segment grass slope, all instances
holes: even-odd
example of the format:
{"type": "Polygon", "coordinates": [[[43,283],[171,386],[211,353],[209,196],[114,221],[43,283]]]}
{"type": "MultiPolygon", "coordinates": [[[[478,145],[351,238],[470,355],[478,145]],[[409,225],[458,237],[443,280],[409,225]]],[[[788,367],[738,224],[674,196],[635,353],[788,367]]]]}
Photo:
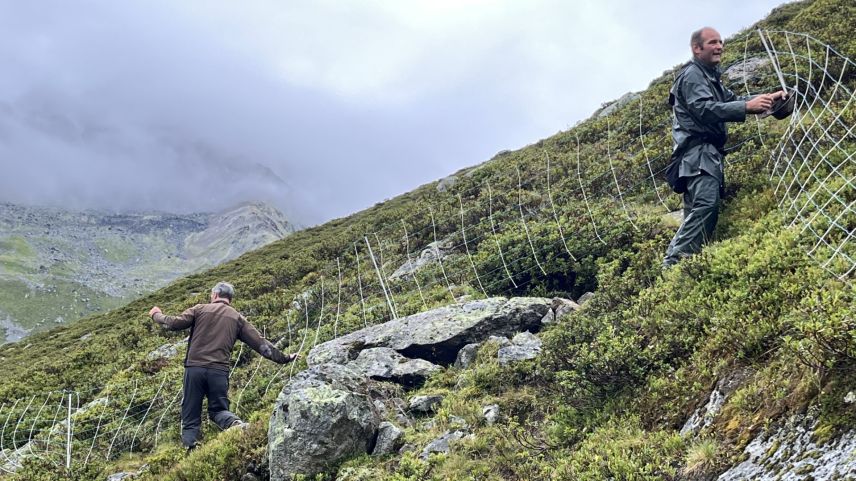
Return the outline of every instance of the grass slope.
{"type": "MultiPolygon", "coordinates": [[[[672,74],[668,71],[635,100],[605,118],[593,118],[569,130],[458,173],[452,191],[440,194],[432,183],[356,214],[304,231],[209,271],[190,276],[126,306],[32,338],[29,346],[2,346],[0,357],[8,374],[0,384],[0,400],[24,399],[47,390],[70,388],[81,394],[81,404],[110,394],[109,406],[137,405],[126,424],[108,414],[103,430],[119,433],[113,441],[96,444],[103,455],[66,473],[69,479],[87,480],[148,463],[143,480],[236,480],[249,469],[265,469],[266,418],[285,374],[253,353],[236,352],[231,394],[253,426],[245,436],[211,432],[204,448],[185,458],[177,445],[176,417],[167,402],[180,383],[180,356],[163,364],[145,360],[146,352],[185,335],[165,333],[152,326],[145,314],[154,303],[173,313],[206,298],[208,288],[221,278],[234,282],[240,291],[236,306],[291,352],[389,317],[387,303],[368,253],[367,243],[387,276],[434,240],[449,246],[447,258],[388,284],[399,316],[446,304],[463,295],[578,295],[593,289],[598,293],[584,309],[543,332],[544,352],[537,360],[500,368],[493,355],[497,346],[484,345],[474,369],[449,369],[431,379],[421,391],[447,393],[434,427],[407,429],[406,440],[418,446],[441,433],[456,415],[475,427],[476,436],[459,444],[452,453],[421,461],[413,454],[349,460],[339,470],[339,480],[639,479],[701,479],[734,463],[747,442],[768,423],[815,404],[820,412],[820,432],[829,440],[855,423],[856,412],[841,400],[853,385],[856,350],[853,285],[836,280],[805,255],[805,238],[780,215],[767,168],[769,154],[786,127],[769,120],[732,127],[728,195],[715,242],[698,255],[663,274],[658,265],[676,224],[659,201],[665,190],[652,187],[645,157],[659,170],[668,152],[669,111],[664,102],[672,74]],[[703,403],[717,380],[740,369],[749,380],[728,399],[720,416],[696,438],[683,438],[676,433],[692,411],[703,403]],[[135,400],[152,400],[164,379],[170,396],[158,398],[156,412],[173,413],[161,431],[135,400]],[[503,421],[488,427],[480,422],[481,406],[499,403],[503,421]],[[622,186],[623,199],[613,198],[616,183],[622,186]],[[611,163],[623,177],[612,177],[611,163]]],[[[850,34],[855,8],[843,0],[817,0],[786,5],[758,25],[812,34],[853,59],[856,49],[850,34]]],[[[57,468],[48,460],[31,461],[12,479],[54,479],[57,468]]],[[[769,74],[749,85],[754,90],[776,87],[776,79],[769,74]]],[[[92,427],[100,411],[96,406],[75,422],[92,427]]],[[[748,50],[752,56],[764,52],[749,30],[748,50]]],[[[731,48],[723,63],[741,60],[743,53],[731,48]]],[[[90,439],[82,437],[74,452],[86,451],[90,439]]],[[[678,208],[677,195],[665,198],[668,209],[678,208]]],[[[845,120],[853,124],[853,106],[848,107],[845,120]]],[[[853,75],[844,79],[853,91],[853,75]]]]}

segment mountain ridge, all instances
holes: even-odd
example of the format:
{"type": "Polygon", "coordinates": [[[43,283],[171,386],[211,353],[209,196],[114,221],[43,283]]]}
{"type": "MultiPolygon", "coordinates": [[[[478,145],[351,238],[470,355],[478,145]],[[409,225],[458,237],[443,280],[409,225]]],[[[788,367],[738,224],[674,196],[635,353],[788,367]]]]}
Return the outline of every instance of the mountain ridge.
{"type": "Polygon", "coordinates": [[[4,314],[8,340],[15,340],[31,330],[71,321],[81,316],[120,305],[126,300],[151,291],[180,276],[224,262],[294,232],[296,228],[277,209],[260,202],[246,202],[217,213],[197,213],[185,215],[161,212],[109,213],[96,210],[70,211],[54,207],[31,207],[0,203],[0,281],[5,291],[13,293],[0,298],[0,317],[4,314]]]}

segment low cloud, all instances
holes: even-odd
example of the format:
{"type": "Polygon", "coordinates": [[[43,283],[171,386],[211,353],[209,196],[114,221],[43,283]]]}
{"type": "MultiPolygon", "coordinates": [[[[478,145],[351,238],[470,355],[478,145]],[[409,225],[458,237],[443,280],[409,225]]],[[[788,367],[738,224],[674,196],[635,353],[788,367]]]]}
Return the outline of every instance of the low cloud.
{"type": "Polygon", "coordinates": [[[711,8],[679,2],[658,2],[656,7],[633,2],[485,1],[348,2],[321,0],[314,2],[152,2],[133,4],[94,1],[86,4],[6,2],[0,6],[0,60],[13,75],[0,76],[0,201],[115,210],[215,211],[245,200],[270,201],[300,223],[315,223],[349,213],[491,157],[496,151],[523,146],[570,126],[605,102],[631,90],[642,90],[657,74],[689,57],[686,37],[698,25],[713,24],[726,36],[762,17],[776,2],[743,2],[711,8]],[[674,25],[675,18],[686,19],[686,25],[674,25]]]}

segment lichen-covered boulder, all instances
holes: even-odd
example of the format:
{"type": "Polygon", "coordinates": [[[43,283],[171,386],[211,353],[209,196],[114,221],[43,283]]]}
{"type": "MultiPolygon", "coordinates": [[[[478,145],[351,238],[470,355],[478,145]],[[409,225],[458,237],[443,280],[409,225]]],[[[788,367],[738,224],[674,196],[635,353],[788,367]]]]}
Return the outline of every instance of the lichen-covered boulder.
{"type": "Polygon", "coordinates": [[[367,376],[375,380],[388,381],[411,387],[423,384],[428,377],[442,368],[437,365],[422,359],[409,359],[403,356],[393,349],[381,347],[368,349],[361,351],[356,360],[348,364],[350,366],[362,372],[367,376]]]}
{"type": "Polygon", "coordinates": [[[482,342],[492,335],[509,336],[522,331],[539,329],[541,320],[550,309],[551,300],[543,298],[505,298],[498,297],[471,301],[438,308],[366,328],[318,345],[308,355],[309,365],[315,365],[330,362],[344,364],[356,359],[362,350],[377,347],[388,347],[411,359],[423,359],[436,364],[448,365],[454,362],[460,349],[468,344],[482,342]]]}
{"type": "Polygon", "coordinates": [[[368,394],[368,378],[349,366],[334,364],[322,364],[297,374],[283,389],[276,401],[268,432],[270,475],[272,481],[287,481],[298,474],[310,477],[330,470],[343,461],[354,456],[372,452],[381,418],[368,394]]]}

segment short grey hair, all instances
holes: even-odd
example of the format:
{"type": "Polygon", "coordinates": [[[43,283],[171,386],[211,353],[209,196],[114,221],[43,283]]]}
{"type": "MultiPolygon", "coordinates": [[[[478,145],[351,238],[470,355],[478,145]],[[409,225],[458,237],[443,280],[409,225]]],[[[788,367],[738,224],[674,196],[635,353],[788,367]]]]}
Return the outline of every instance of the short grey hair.
{"type": "Polygon", "coordinates": [[[690,45],[691,47],[695,46],[702,47],[702,35],[703,31],[710,29],[712,30],[712,27],[705,26],[693,32],[692,31],[690,45]]]}
{"type": "Polygon", "coordinates": [[[212,294],[217,294],[218,297],[227,299],[231,301],[234,297],[235,291],[234,287],[229,283],[220,281],[211,290],[212,294]]]}

